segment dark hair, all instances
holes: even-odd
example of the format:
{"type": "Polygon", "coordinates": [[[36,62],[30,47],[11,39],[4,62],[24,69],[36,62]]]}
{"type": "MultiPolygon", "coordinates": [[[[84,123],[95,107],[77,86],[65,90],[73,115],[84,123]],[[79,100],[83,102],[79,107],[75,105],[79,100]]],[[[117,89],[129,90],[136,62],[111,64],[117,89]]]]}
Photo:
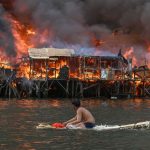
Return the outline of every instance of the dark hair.
{"type": "Polygon", "coordinates": [[[72,102],[72,106],[73,105],[78,108],[79,106],[80,108],[81,103],[80,105],[80,100],[78,98],[77,100],[73,100],[72,102]]]}

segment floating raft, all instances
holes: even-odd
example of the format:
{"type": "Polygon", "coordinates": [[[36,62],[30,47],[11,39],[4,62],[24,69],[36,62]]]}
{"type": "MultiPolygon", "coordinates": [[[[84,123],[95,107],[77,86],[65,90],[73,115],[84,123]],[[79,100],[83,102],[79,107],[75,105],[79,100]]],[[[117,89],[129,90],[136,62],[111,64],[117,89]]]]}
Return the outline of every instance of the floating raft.
{"type": "MultiPolygon", "coordinates": [[[[140,122],[131,124],[121,125],[97,125],[93,128],[92,129],[92,130],[96,130],[100,131],[105,130],[116,130],[121,129],[119,130],[126,129],[150,129],[150,121],[146,121],[144,122],[140,122]]],[[[51,125],[47,123],[39,123],[36,127],[36,129],[52,129],[50,128],[57,129],[51,125]]],[[[71,126],[67,128],[56,128],[59,129],[80,129],[82,128],[77,128],[74,126],[75,127],[71,126]]]]}

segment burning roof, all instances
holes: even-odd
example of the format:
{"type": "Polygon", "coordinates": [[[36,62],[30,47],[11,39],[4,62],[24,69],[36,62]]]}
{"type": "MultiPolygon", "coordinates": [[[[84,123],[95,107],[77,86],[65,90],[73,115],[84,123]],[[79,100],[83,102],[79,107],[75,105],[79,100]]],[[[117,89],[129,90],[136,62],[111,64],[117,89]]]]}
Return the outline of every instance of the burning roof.
{"type": "Polygon", "coordinates": [[[71,56],[75,54],[74,50],[72,49],[65,49],[51,48],[31,48],[27,51],[29,52],[29,57],[35,59],[48,59],[49,57],[60,56],[71,56]]]}

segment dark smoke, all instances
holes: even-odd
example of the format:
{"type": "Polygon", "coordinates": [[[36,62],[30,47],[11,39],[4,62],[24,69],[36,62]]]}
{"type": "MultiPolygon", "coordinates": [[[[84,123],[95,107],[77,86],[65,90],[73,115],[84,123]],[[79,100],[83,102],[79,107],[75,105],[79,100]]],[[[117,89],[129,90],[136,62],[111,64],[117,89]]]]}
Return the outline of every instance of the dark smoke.
{"type": "Polygon", "coordinates": [[[46,28],[52,29],[54,32],[54,40],[58,40],[70,43],[84,43],[88,42],[89,38],[89,33],[93,32],[93,28],[95,28],[95,32],[101,37],[106,34],[115,29],[120,27],[139,34],[140,38],[143,38],[143,35],[150,39],[149,29],[150,23],[150,15],[149,10],[150,4],[149,0],[101,0],[47,0],[25,0],[27,1],[21,0],[16,0],[14,4],[14,8],[15,14],[21,20],[28,20],[25,18],[29,17],[29,21],[31,21],[38,29],[42,31],[46,28]]]}
{"type": "Polygon", "coordinates": [[[12,57],[16,56],[16,52],[14,46],[14,40],[10,25],[10,23],[5,19],[4,15],[6,15],[6,13],[2,6],[1,5],[0,3],[0,49],[3,50],[5,54],[12,57]]]}
{"type": "Polygon", "coordinates": [[[38,30],[39,35],[38,33],[31,41],[38,43],[37,47],[47,47],[51,45],[55,46],[60,47],[64,45],[73,45],[80,44],[81,46],[92,47],[91,41],[91,37],[93,36],[98,39],[106,40],[106,44],[105,44],[98,48],[108,50],[115,51],[121,48],[125,49],[126,47],[135,46],[136,44],[137,52],[138,50],[141,54],[147,43],[150,39],[150,29],[149,31],[150,23],[150,4],[149,0],[15,0],[10,11],[6,9],[9,13],[11,13],[23,23],[23,24],[32,25],[38,30]],[[48,29],[47,38],[46,42],[42,43],[38,42],[40,39],[41,33],[46,29],[48,29]],[[121,34],[120,38],[112,38],[112,33],[121,34]],[[139,49],[137,47],[141,48],[139,49]]]}

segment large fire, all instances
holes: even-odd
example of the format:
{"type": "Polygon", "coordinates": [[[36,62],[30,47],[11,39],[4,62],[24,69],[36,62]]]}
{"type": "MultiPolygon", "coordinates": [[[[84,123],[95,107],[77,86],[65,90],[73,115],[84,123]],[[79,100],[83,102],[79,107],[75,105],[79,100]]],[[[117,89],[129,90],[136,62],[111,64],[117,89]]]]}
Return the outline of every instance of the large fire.
{"type": "MultiPolygon", "coordinates": [[[[44,47],[51,46],[49,42],[46,41],[49,40],[49,41],[53,39],[53,31],[46,28],[45,29],[41,31],[28,20],[27,23],[20,21],[10,10],[10,13],[7,13],[4,17],[10,24],[14,40],[14,46],[16,53],[16,57],[9,56],[9,55],[5,53],[5,51],[4,47],[0,47],[0,53],[1,67],[10,68],[12,66],[8,64],[14,63],[18,63],[22,57],[27,56],[28,54],[28,50],[29,48],[38,47],[44,47]]],[[[102,37],[100,40],[95,37],[91,33],[91,43],[88,45],[91,45],[95,47],[95,51],[96,51],[100,50],[101,46],[109,44],[110,39],[114,39],[116,35],[112,34],[107,41],[106,37],[103,41],[102,37]]],[[[75,71],[70,73],[71,78],[72,77],[87,78],[97,78],[99,77],[101,72],[99,71],[100,70],[96,71],[88,69],[86,71],[84,70],[85,74],[78,75],[75,71]]],[[[48,66],[52,68],[55,68],[55,71],[52,71],[53,73],[48,72],[51,77],[58,77],[60,68],[65,65],[69,66],[68,62],[67,62],[63,60],[62,61],[55,63],[49,63],[48,66]]],[[[23,77],[24,76],[28,78],[31,76],[29,72],[31,71],[29,62],[28,61],[22,64],[20,62],[19,71],[19,76],[23,77]]],[[[138,66],[138,61],[134,53],[134,49],[132,46],[131,48],[125,49],[124,57],[128,59],[128,58],[132,58],[132,65],[134,66],[138,66]]],[[[46,65],[44,64],[41,66],[37,65],[37,68],[41,68],[40,69],[42,73],[37,73],[36,76],[38,78],[40,77],[45,78],[46,76],[46,65]]],[[[12,4],[13,3],[7,3],[7,7],[5,6],[6,9],[10,8],[12,4]]],[[[0,38],[5,38],[1,32],[0,34],[0,38]]],[[[147,64],[150,68],[150,62],[147,61],[147,64]]],[[[119,43],[120,42],[117,34],[118,42],[119,43]]],[[[80,71],[80,67],[78,71],[79,73],[80,71]]],[[[149,50],[150,48],[148,48],[148,52],[149,50]]],[[[34,75],[34,73],[31,74],[34,75]]]]}
{"type": "Polygon", "coordinates": [[[12,28],[12,32],[14,36],[16,49],[17,49],[17,57],[22,57],[23,55],[27,55],[27,49],[35,46],[34,45],[34,44],[30,42],[31,37],[35,35],[36,32],[33,30],[35,29],[33,29],[29,27],[29,28],[24,25],[22,25],[19,21],[15,20],[14,21],[11,17],[10,19],[11,19],[12,28]]]}
{"type": "MultiPolygon", "coordinates": [[[[58,85],[57,84],[62,83],[66,84],[66,91],[73,89],[77,92],[82,90],[85,91],[90,87],[95,87],[97,96],[101,95],[100,91],[104,92],[110,89],[111,95],[129,92],[128,95],[144,95],[144,92],[150,94],[150,39],[149,35],[144,36],[145,31],[144,29],[145,25],[149,27],[149,21],[140,24],[145,16],[148,21],[146,13],[142,12],[143,16],[137,13],[134,19],[128,15],[128,11],[124,10],[118,14],[114,8],[110,8],[111,12],[107,14],[106,10],[109,11],[109,7],[113,6],[120,0],[115,0],[115,4],[111,5],[110,4],[113,0],[109,1],[107,7],[96,5],[94,3],[99,3],[99,1],[92,2],[91,6],[90,1],[76,0],[65,1],[45,0],[25,0],[0,0],[0,79],[2,91],[3,93],[3,87],[6,88],[5,95],[11,95],[9,88],[12,88],[15,96],[19,97],[17,92],[15,89],[21,90],[20,95],[26,96],[27,92],[30,96],[31,93],[47,95],[47,92],[54,92],[58,85]],[[43,52],[44,47],[47,50],[64,48],[68,50],[73,49],[75,53],[68,55],[63,55],[64,53],[57,55],[51,52],[43,52]],[[29,52],[29,50],[34,48],[38,54],[36,56],[29,52]],[[138,20],[135,20],[140,16],[140,21],[137,25],[138,20]],[[121,13],[121,19],[117,18],[121,13]],[[128,21],[124,18],[130,17],[128,21]],[[51,86],[55,81],[56,85],[51,86]],[[141,27],[143,31],[139,31],[141,27]],[[38,52],[42,50],[40,54],[38,52]]],[[[140,9],[139,5],[133,5],[133,8],[139,8],[138,11],[144,10],[144,6],[140,9]]],[[[135,11],[128,5],[129,10],[135,11]]],[[[77,93],[72,93],[72,95],[78,96],[77,93]]],[[[101,0],[104,1],[103,5],[106,5],[105,0],[101,0]]]]}

